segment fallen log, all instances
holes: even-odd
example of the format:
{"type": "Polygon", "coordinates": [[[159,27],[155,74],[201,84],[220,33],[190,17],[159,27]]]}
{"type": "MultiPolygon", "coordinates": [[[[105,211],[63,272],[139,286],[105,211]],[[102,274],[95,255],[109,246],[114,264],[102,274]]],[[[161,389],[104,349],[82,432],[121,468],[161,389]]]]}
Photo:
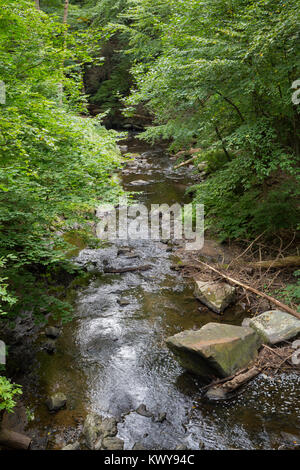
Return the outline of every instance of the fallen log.
{"type": "Polygon", "coordinates": [[[216,273],[227,280],[228,281],[254,293],[262,297],[267,299],[267,300],[283,310],[284,310],[299,319],[300,319],[300,313],[297,312],[288,306],[268,295],[263,292],[259,291],[256,289],[227,275],[226,275],[220,271],[213,267],[209,265],[208,264],[196,259],[193,260],[198,264],[202,265],[216,273]]]}
{"type": "Polygon", "coordinates": [[[196,158],[198,158],[197,156],[193,156],[193,157],[183,162],[178,165],[175,166],[174,169],[177,169],[184,166],[190,164],[188,163],[192,163],[196,158]]]}
{"type": "Polygon", "coordinates": [[[112,268],[108,267],[104,268],[104,273],[113,273],[111,274],[118,273],[133,272],[137,271],[139,272],[148,270],[152,268],[152,265],[145,265],[141,266],[125,267],[116,268],[112,268]]]}
{"type": "Polygon", "coordinates": [[[4,428],[0,428],[0,445],[6,448],[17,450],[27,450],[30,448],[31,440],[29,437],[19,433],[4,428]]]}
{"type": "Polygon", "coordinates": [[[180,151],[174,156],[177,158],[179,158],[183,156],[194,155],[192,154],[198,153],[202,151],[202,148],[191,148],[190,150],[186,150],[180,151]]]}
{"type": "Polygon", "coordinates": [[[258,262],[249,263],[245,266],[250,267],[255,269],[257,268],[261,268],[265,269],[274,268],[296,267],[300,267],[300,256],[289,256],[289,257],[273,260],[258,261],[258,262]]]}
{"type": "Polygon", "coordinates": [[[211,400],[220,400],[230,398],[231,394],[245,384],[257,376],[261,371],[257,367],[253,367],[248,370],[244,372],[238,374],[232,379],[227,381],[221,385],[217,385],[210,387],[206,393],[206,397],[211,400]]]}

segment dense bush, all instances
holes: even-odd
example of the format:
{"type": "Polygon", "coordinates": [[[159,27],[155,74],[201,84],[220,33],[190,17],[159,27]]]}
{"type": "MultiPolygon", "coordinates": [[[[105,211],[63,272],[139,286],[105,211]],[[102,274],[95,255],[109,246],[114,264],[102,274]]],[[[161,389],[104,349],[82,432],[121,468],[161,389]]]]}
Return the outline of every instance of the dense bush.
{"type": "Polygon", "coordinates": [[[83,45],[84,35],[71,32],[53,17],[35,9],[34,2],[25,0],[8,2],[0,0],[0,77],[6,85],[6,103],[0,105],[0,257],[6,261],[1,276],[7,286],[2,288],[18,301],[11,303],[5,294],[3,300],[7,318],[30,305],[44,312],[49,308],[57,314],[68,315],[68,306],[47,294],[48,285],[57,272],[64,269],[72,272],[73,268],[65,256],[66,244],[58,232],[93,218],[94,209],[100,201],[114,201],[121,190],[110,177],[119,164],[119,156],[115,142],[115,134],[106,130],[95,120],[79,117],[78,112],[85,109],[85,98],[82,94],[82,82],[81,71],[84,64],[91,61],[88,51],[90,45],[88,32],[83,45]]]}
{"type": "Polygon", "coordinates": [[[128,3],[128,11],[122,15],[128,19],[128,25],[120,24],[120,31],[127,31],[129,39],[128,52],[135,56],[135,64],[132,69],[136,84],[130,97],[126,100],[129,111],[134,109],[137,104],[144,103],[156,117],[155,125],[147,129],[141,137],[151,141],[162,138],[172,139],[171,149],[193,146],[202,147],[207,152],[220,152],[233,157],[215,165],[216,173],[196,188],[196,200],[206,205],[207,223],[220,231],[223,238],[252,236],[259,231],[275,231],[285,228],[295,228],[299,212],[299,108],[292,101],[292,83],[300,77],[299,66],[299,9],[296,0],[205,0],[157,0],[133,0],[128,3]]]}

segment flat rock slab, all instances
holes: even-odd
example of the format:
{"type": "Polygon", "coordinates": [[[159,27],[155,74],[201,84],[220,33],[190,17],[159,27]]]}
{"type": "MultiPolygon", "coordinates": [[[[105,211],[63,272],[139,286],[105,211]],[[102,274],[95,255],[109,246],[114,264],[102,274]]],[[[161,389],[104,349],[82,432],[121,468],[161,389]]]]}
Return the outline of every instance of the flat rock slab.
{"type": "Polygon", "coordinates": [[[181,365],[186,369],[197,375],[204,377],[210,377],[214,375],[225,377],[232,375],[246,366],[255,359],[262,340],[253,329],[225,324],[213,323],[208,323],[199,330],[187,330],[168,338],[166,342],[168,346],[175,355],[181,365]]]}
{"type": "Polygon", "coordinates": [[[194,294],[196,298],[216,313],[220,314],[234,301],[236,289],[228,284],[224,282],[206,282],[194,279],[195,283],[195,289],[194,294]]]}
{"type": "Polygon", "coordinates": [[[286,312],[278,310],[270,310],[250,320],[249,325],[252,328],[262,337],[264,342],[271,344],[275,344],[292,338],[296,336],[300,333],[300,320],[291,315],[286,312]]]}

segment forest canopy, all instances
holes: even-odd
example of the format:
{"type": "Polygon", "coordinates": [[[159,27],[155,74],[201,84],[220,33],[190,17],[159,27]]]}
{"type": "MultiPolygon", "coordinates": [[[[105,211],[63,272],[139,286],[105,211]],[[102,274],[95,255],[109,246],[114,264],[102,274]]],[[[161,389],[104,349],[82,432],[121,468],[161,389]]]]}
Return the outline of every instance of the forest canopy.
{"type": "Polygon", "coordinates": [[[196,201],[205,204],[207,227],[213,228],[221,239],[250,238],[264,231],[270,234],[284,230],[296,230],[299,216],[299,102],[291,100],[300,76],[299,65],[299,9],[297,0],[286,0],[120,0],[115,2],[92,0],[80,3],[85,22],[96,35],[101,29],[102,38],[99,43],[99,52],[103,54],[104,77],[97,86],[90,89],[90,101],[112,115],[121,110],[126,117],[134,116],[137,109],[143,107],[153,120],[139,137],[153,142],[165,139],[170,142],[171,151],[201,147],[198,162],[206,161],[211,169],[210,176],[205,182],[190,189],[196,201]]]}

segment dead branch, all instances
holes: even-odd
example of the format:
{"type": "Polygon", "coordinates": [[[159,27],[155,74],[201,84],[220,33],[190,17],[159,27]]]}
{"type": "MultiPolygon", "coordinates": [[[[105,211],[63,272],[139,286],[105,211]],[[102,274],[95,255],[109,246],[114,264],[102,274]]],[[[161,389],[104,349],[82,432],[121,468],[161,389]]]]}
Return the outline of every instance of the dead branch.
{"type": "Polygon", "coordinates": [[[262,233],[252,241],[248,247],[238,256],[231,261],[227,267],[227,269],[240,258],[245,255],[258,240],[264,235],[265,231],[262,233]]]}
{"type": "Polygon", "coordinates": [[[245,383],[249,381],[255,377],[260,373],[260,369],[256,368],[257,367],[252,367],[252,368],[245,372],[237,375],[232,380],[228,381],[222,386],[226,391],[227,392],[231,392],[235,390],[245,383]]]}
{"type": "Polygon", "coordinates": [[[251,263],[247,263],[247,267],[251,267],[255,269],[267,269],[274,268],[295,267],[299,267],[300,265],[300,256],[290,256],[285,258],[273,260],[268,260],[255,262],[251,263]]]}
{"type": "Polygon", "coordinates": [[[280,357],[281,360],[282,358],[282,357],[276,350],[272,348],[267,345],[263,344],[262,346],[270,351],[280,357]]]}
{"type": "Polygon", "coordinates": [[[232,375],[225,378],[216,380],[205,386],[201,388],[201,391],[204,391],[208,389],[224,383],[234,378],[238,375],[247,371],[248,369],[248,367],[245,368],[239,371],[232,375]]]}
{"type": "Polygon", "coordinates": [[[196,259],[194,259],[195,262],[199,264],[205,266],[205,267],[210,269],[225,279],[230,282],[246,289],[252,292],[257,295],[262,297],[266,299],[275,305],[283,310],[284,310],[299,319],[300,319],[300,314],[291,308],[281,302],[270,296],[256,289],[226,275],[215,268],[209,265],[208,264],[196,259]]]}
{"type": "Polygon", "coordinates": [[[230,397],[233,392],[238,389],[243,385],[251,380],[261,373],[260,368],[254,367],[242,372],[241,370],[235,377],[230,380],[228,377],[221,386],[220,382],[218,385],[211,386],[206,393],[207,398],[215,400],[222,400],[230,397]]]}
{"type": "Polygon", "coordinates": [[[190,164],[188,163],[192,163],[197,157],[198,156],[193,156],[193,157],[183,162],[178,165],[175,166],[174,169],[177,169],[184,166],[190,164]]]}
{"type": "Polygon", "coordinates": [[[177,158],[181,158],[179,157],[186,156],[193,155],[193,154],[201,152],[203,150],[200,148],[192,148],[189,150],[184,150],[179,152],[174,156],[177,158]]]}

